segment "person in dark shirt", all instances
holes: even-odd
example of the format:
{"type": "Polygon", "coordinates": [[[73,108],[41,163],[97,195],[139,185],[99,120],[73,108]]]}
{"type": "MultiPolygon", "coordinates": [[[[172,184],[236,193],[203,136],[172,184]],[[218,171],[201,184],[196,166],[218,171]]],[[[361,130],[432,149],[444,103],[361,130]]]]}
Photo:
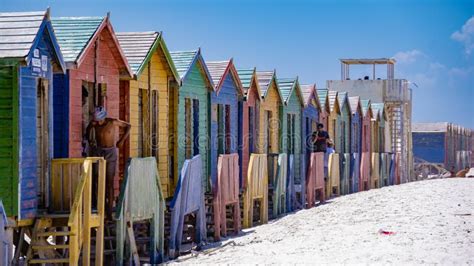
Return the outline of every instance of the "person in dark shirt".
{"type": "Polygon", "coordinates": [[[313,151],[316,152],[326,152],[327,147],[327,143],[330,138],[328,133],[322,129],[324,129],[324,128],[323,124],[319,123],[317,126],[317,131],[313,132],[312,136],[313,144],[313,151]]]}

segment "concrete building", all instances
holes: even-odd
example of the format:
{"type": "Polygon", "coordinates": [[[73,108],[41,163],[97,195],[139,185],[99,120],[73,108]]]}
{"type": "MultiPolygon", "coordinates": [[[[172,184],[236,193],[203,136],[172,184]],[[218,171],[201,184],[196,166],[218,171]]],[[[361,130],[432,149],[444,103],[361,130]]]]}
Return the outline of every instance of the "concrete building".
{"type": "Polygon", "coordinates": [[[412,144],[411,127],[412,105],[412,91],[409,87],[409,82],[405,79],[394,79],[394,68],[396,60],[387,58],[380,58],[378,59],[340,59],[341,63],[341,80],[327,80],[327,86],[328,90],[345,91],[352,95],[357,95],[364,99],[369,99],[374,102],[384,103],[387,108],[387,121],[390,128],[391,136],[391,152],[401,153],[401,161],[399,165],[401,182],[403,183],[411,181],[413,176],[413,163],[412,144]],[[350,79],[350,67],[355,65],[361,65],[372,66],[372,78],[367,76],[356,79],[350,79]],[[386,65],[387,72],[386,79],[376,78],[376,65],[386,65]]]}

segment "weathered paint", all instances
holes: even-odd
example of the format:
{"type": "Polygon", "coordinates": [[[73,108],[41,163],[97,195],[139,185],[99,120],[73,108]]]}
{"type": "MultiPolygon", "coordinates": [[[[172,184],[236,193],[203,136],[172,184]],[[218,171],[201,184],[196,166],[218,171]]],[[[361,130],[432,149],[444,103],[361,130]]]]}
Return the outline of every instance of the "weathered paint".
{"type": "Polygon", "coordinates": [[[340,119],[341,121],[341,109],[339,101],[337,95],[337,91],[328,91],[328,95],[330,111],[328,119],[328,132],[334,144],[334,148],[337,153],[341,153],[342,149],[341,144],[342,135],[340,130],[341,126],[340,119]]]}
{"type": "Polygon", "coordinates": [[[341,169],[340,173],[341,185],[341,194],[345,195],[349,193],[350,181],[350,159],[351,137],[351,110],[347,92],[338,92],[337,94],[339,105],[340,103],[341,114],[339,117],[339,130],[338,130],[340,138],[339,137],[340,145],[339,143],[340,161],[340,165],[341,169]]]}
{"type": "Polygon", "coordinates": [[[340,142],[341,140],[340,149],[340,153],[350,153],[351,147],[351,115],[352,113],[347,92],[338,92],[338,101],[340,105],[341,110],[340,121],[340,137],[341,135],[340,142]]]}
{"type": "Polygon", "coordinates": [[[239,77],[241,81],[244,92],[244,99],[242,111],[242,121],[239,125],[241,128],[241,132],[239,140],[239,146],[241,147],[239,150],[241,161],[241,186],[245,186],[245,180],[247,180],[247,176],[249,160],[252,153],[258,153],[258,146],[259,126],[261,93],[257,77],[256,68],[252,69],[242,69],[238,70],[239,77]]]}
{"type": "Polygon", "coordinates": [[[0,159],[0,197],[3,202],[6,214],[15,217],[19,220],[35,218],[38,206],[47,207],[47,195],[38,196],[42,185],[46,194],[49,179],[48,175],[51,156],[53,152],[53,132],[52,128],[53,116],[48,117],[47,125],[48,146],[41,152],[37,136],[46,132],[39,133],[37,128],[38,116],[37,111],[38,87],[41,81],[47,81],[46,94],[48,100],[47,113],[53,113],[53,72],[64,72],[64,62],[52,29],[48,11],[44,12],[6,13],[0,13],[2,32],[0,36],[6,47],[0,54],[0,151],[3,155],[0,159]],[[38,153],[47,152],[45,180],[39,180],[38,171],[38,153]],[[21,47],[16,45],[27,30],[31,40],[25,40],[21,47]],[[31,26],[22,25],[27,21],[31,26]]]}
{"type": "Polygon", "coordinates": [[[351,189],[351,193],[359,191],[360,165],[361,154],[362,150],[361,146],[362,140],[362,120],[363,114],[360,101],[360,97],[356,96],[351,96],[353,97],[349,97],[349,101],[351,108],[351,124],[350,153],[352,154],[351,159],[351,181],[350,185],[351,189]]]}
{"type": "Polygon", "coordinates": [[[302,116],[302,143],[303,151],[306,155],[307,161],[309,164],[309,157],[312,150],[312,146],[311,137],[313,132],[317,129],[316,127],[319,122],[319,116],[321,112],[321,108],[318,96],[316,92],[316,87],[315,83],[310,85],[300,85],[302,94],[304,99],[304,106],[302,116]]]}
{"type": "Polygon", "coordinates": [[[117,218],[117,233],[116,258],[118,265],[123,265],[124,259],[125,244],[127,237],[127,223],[130,223],[132,227],[134,222],[150,220],[150,229],[153,233],[150,239],[150,263],[157,264],[161,262],[164,256],[164,230],[165,202],[160,183],[157,164],[153,157],[147,158],[133,158],[129,160],[117,205],[116,220],[117,218]]]}
{"type": "Polygon", "coordinates": [[[361,141],[361,156],[359,186],[360,190],[370,189],[369,179],[370,181],[371,158],[371,154],[372,150],[371,145],[371,120],[373,116],[370,100],[361,100],[362,118],[361,141]]]}
{"type": "Polygon", "coordinates": [[[324,128],[324,130],[328,131],[328,119],[330,112],[328,93],[327,89],[317,89],[316,93],[320,102],[321,110],[319,114],[319,123],[323,124],[324,128]]]}
{"type": "Polygon", "coordinates": [[[294,193],[294,184],[304,185],[304,180],[301,175],[302,147],[301,121],[302,113],[302,109],[304,105],[304,101],[299,83],[297,78],[291,78],[289,79],[277,79],[284,103],[281,108],[280,115],[280,120],[281,124],[280,129],[280,153],[287,153],[289,159],[293,154],[293,162],[288,164],[288,169],[293,170],[294,175],[292,180],[288,179],[288,192],[287,199],[288,201],[287,208],[292,211],[296,203],[295,201],[296,197],[294,193]],[[288,124],[288,117],[294,117],[294,125],[288,124]]]}
{"type": "Polygon", "coordinates": [[[177,110],[169,107],[177,107],[172,101],[171,93],[178,89],[175,85],[179,78],[173,62],[170,57],[169,52],[160,32],[133,32],[129,33],[118,33],[117,37],[123,49],[124,53],[131,65],[134,77],[131,81],[120,82],[122,86],[124,84],[128,86],[129,96],[129,121],[131,125],[129,152],[130,157],[143,157],[154,156],[157,162],[161,185],[165,198],[169,198],[174,190],[174,182],[169,178],[174,176],[170,173],[173,169],[170,166],[174,156],[174,152],[171,141],[173,135],[171,130],[174,116],[178,114],[177,110]],[[139,97],[142,90],[146,90],[148,94],[148,98],[147,106],[157,111],[156,117],[158,121],[154,130],[149,127],[149,132],[145,135],[144,139],[152,140],[146,137],[157,137],[156,142],[157,146],[150,142],[145,141],[145,145],[139,144],[140,138],[139,128],[148,125],[152,125],[151,116],[151,112],[145,113],[140,111],[139,97]],[[152,91],[156,91],[158,95],[158,101],[155,106],[151,106],[153,102],[151,99],[152,91]],[[138,125],[142,121],[143,125],[138,125]],[[142,117],[138,116],[142,113],[142,117]]]}
{"type": "Polygon", "coordinates": [[[280,108],[282,104],[282,99],[276,79],[275,71],[257,71],[257,77],[262,93],[263,100],[261,102],[260,112],[259,141],[258,149],[259,153],[279,153],[280,141],[279,143],[280,115],[280,108]],[[271,114],[271,120],[267,120],[267,114],[271,114]]]}
{"type": "MultiPolygon", "coordinates": [[[[309,85],[300,85],[302,96],[303,94],[304,105],[302,113],[301,130],[302,152],[303,156],[300,161],[301,165],[301,175],[302,179],[306,177],[308,179],[309,178],[306,173],[311,164],[311,159],[310,157],[313,150],[312,137],[312,133],[317,130],[317,125],[320,121],[321,106],[319,100],[316,90],[316,84],[311,84],[309,85]]],[[[302,191],[300,199],[303,207],[306,201],[306,196],[304,192],[309,190],[304,186],[308,185],[304,182],[301,182],[301,186],[300,190],[302,191]]],[[[311,188],[312,196],[314,200],[314,188],[313,188],[311,188]]],[[[318,171],[313,170],[313,174],[318,171]]],[[[310,177],[313,181],[315,177],[310,177]]],[[[313,187],[314,187],[314,181],[313,183],[313,187]]]]}
{"type": "MultiPolygon", "coordinates": [[[[171,57],[175,65],[181,79],[180,84],[178,100],[177,138],[176,142],[178,146],[177,151],[176,174],[182,169],[184,161],[192,158],[186,158],[186,148],[185,141],[187,135],[197,135],[198,139],[192,142],[192,151],[196,148],[201,157],[202,162],[203,186],[208,186],[210,162],[209,159],[210,142],[208,138],[209,131],[210,115],[209,111],[210,107],[210,92],[212,92],[214,87],[213,82],[203,58],[199,49],[194,51],[189,51],[171,52],[171,57]],[[186,132],[185,117],[185,108],[186,99],[198,101],[199,107],[199,114],[198,121],[199,123],[198,132],[186,132]]],[[[177,179],[177,175],[174,178],[176,185],[177,179]]]]}
{"type": "MultiPolygon", "coordinates": [[[[88,82],[97,86],[104,84],[106,90],[103,104],[107,111],[108,117],[119,118],[120,96],[120,88],[119,84],[121,78],[128,79],[132,77],[131,70],[115,35],[109,16],[103,18],[97,17],[65,17],[52,19],[52,24],[62,52],[65,56],[67,74],[55,74],[55,82],[54,98],[56,105],[54,112],[54,131],[64,132],[55,136],[55,142],[69,145],[61,145],[54,150],[54,157],[83,157],[83,136],[86,126],[83,122],[82,93],[83,82],[88,82]],[[64,95],[68,95],[67,99],[64,95]]],[[[114,182],[114,191],[117,196],[119,192],[119,177],[117,172],[114,182]]]]}
{"type": "MultiPolygon", "coordinates": [[[[230,154],[238,152],[239,129],[238,129],[241,113],[238,111],[242,108],[243,90],[240,80],[231,58],[230,60],[226,61],[206,62],[213,81],[215,82],[215,91],[211,93],[210,101],[211,105],[210,139],[211,143],[210,150],[210,162],[217,162],[219,154],[230,154]],[[219,140],[223,138],[224,144],[223,150],[219,151],[219,140]],[[218,111],[219,105],[223,106],[224,115],[219,116],[218,111]],[[219,127],[222,127],[223,132],[219,132],[219,127]]],[[[211,163],[211,188],[214,189],[217,179],[217,164],[211,163]]]]}

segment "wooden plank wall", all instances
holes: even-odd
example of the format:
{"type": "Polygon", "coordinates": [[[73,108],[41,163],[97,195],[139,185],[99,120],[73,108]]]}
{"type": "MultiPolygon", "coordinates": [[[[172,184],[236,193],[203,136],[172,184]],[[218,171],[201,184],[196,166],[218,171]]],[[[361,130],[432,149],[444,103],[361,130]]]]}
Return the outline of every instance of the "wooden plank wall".
{"type": "MultiPolygon", "coordinates": [[[[259,122],[258,124],[259,117],[260,101],[256,86],[252,86],[247,93],[247,99],[244,103],[242,113],[243,118],[241,124],[242,130],[241,134],[242,140],[241,146],[242,150],[240,157],[242,162],[241,175],[242,177],[241,184],[247,180],[248,168],[250,157],[251,152],[250,141],[250,134],[253,134],[252,139],[253,137],[254,146],[256,147],[258,142],[259,130],[259,122]],[[250,122],[249,107],[253,107],[255,119],[254,123],[254,132],[249,132],[250,122]]],[[[253,153],[257,153],[258,151],[256,148],[253,153]]]]}
{"type": "Polygon", "coordinates": [[[271,145],[270,153],[279,153],[279,130],[280,126],[279,115],[280,110],[279,109],[282,104],[275,83],[272,82],[271,86],[268,90],[267,95],[261,103],[260,113],[259,146],[259,153],[267,153],[266,148],[266,142],[269,141],[271,145]],[[269,123],[269,125],[265,124],[266,118],[266,111],[271,111],[273,119],[269,123]],[[266,136],[267,128],[271,128],[271,136],[266,136]]]}
{"type": "MultiPolygon", "coordinates": [[[[199,107],[201,111],[199,113],[199,150],[202,162],[204,180],[209,180],[209,173],[208,168],[209,162],[208,158],[209,154],[209,141],[208,137],[209,121],[209,90],[206,84],[205,75],[200,63],[198,61],[193,65],[191,66],[185,80],[183,80],[182,85],[179,90],[178,117],[177,126],[178,138],[177,142],[178,148],[178,165],[177,167],[178,171],[174,179],[175,185],[178,180],[178,177],[185,160],[186,151],[184,142],[186,133],[185,126],[185,99],[187,98],[199,100],[199,107]]],[[[196,141],[192,143],[195,145],[196,141]]]]}
{"type": "Polygon", "coordinates": [[[294,153],[294,179],[296,183],[299,183],[301,179],[301,152],[302,154],[301,146],[301,142],[302,136],[301,131],[302,127],[301,126],[302,108],[300,100],[298,97],[296,89],[295,88],[289,98],[289,102],[285,105],[282,106],[282,111],[280,115],[280,153],[288,153],[288,143],[289,139],[288,132],[288,125],[287,114],[295,114],[295,125],[294,146],[295,144],[294,153]]]}
{"type": "MultiPolygon", "coordinates": [[[[85,56],[83,61],[79,68],[69,70],[69,127],[69,152],[68,157],[82,157],[82,85],[83,81],[94,83],[94,61],[97,59],[97,75],[98,79],[97,82],[106,84],[107,89],[106,96],[106,107],[109,118],[119,118],[119,100],[120,96],[119,89],[119,58],[114,57],[111,47],[115,45],[112,40],[111,34],[106,26],[100,34],[97,54],[97,58],[95,56],[95,43],[90,45],[93,46],[85,56]]],[[[115,196],[119,193],[118,171],[114,183],[115,196]]]]}
{"type": "Polygon", "coordinates": [[[18,69],[17,62],[0,61],[0,192],[5,210],[8,216],[16,215],[18,212],[18,168],[13,166],[18,165],[18,104],[14,104],[18,101],[18,69]]]}
{"type": "MultiPolygon", "coordinates": [[[[211,113],[218,110],[212,106],[219,104],[230,105],[230,132],[231,136],[230,149],[229,148],[230,153],[237,153],[238,147],[238,111],[239,98],[237,86],[232,77],[231,71],[222,79],[225,79],[218,95],[215,91],[211,93],[211,113]]],[[[211,165],[211,176],[212,184],[216,184],[217,178],[217,164],[212,162],[217,162],[218,158],[218,121],[216,120],[217,114],[211,114],[211,133],[210,131],[211,145],[210,157],[211,165]]]]}
{"type": "Polygon", "coordinates": [[[147,155],[151,155],[151,151],[152,147],[142,147],[149,150],[146,152],[140,153],[138,144],[139,138],[139,132],[138,127],[139,120],[138,116],[140,112],[138,111],[139,106],[138,102],[140,89],[150,89],[158,92],[158,123],[156,131],[158,134],[158,155],[156,158],[163,192],[165,197],[171,196],[170,191],[175,190],[170,187],[172,185],[169,179],[169,160],[170,156],[169,151],[169,119],[171,115],[169,112],[169,93],[168,82],[169,78],[172,74],[162,50],[157,48],[151,58],[150,63],[146,66],[138,77],[138,80],[130,80],[130,122],[132,126],[130,137],[130,157],[136,157],[143,154],[147,155]]]}

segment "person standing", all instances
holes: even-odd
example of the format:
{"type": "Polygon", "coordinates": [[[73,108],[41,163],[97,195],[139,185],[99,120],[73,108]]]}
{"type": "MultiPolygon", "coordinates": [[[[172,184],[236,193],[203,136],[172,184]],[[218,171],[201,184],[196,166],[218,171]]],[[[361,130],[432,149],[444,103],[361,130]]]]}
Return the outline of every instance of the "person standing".
{"type": "Polygon", "coordinates": [[[107,117],[107,113],[104,107],[96,107],[94,114],[93,119],[89,124],[87,128],[86,137],[89,143],[90,151],[90,156],[103,157],[106,162],[106,185],[105,200],[106,214],[108,219],[112,219],[112,210],[114,202],[114,178],[116,173],[117,161],[118,159],[117,148],[121,148],[128,136],[129,136],[131,127],[129,123],[116,119],[107,117]],[[124,128],[125,132],[121,138],[116,142],[116,135],[117,137],[119,128],[124,128]]]}
{"type": "Polygon", "coordinates": [[[324,129],[324,125],[318,122],[317,129],[312,135],[313,145],[313,151],[316,152],[326,152],[327,147],[327,143],[330,138],[330,137],[327,131],[323,130],[324,129]]]}

